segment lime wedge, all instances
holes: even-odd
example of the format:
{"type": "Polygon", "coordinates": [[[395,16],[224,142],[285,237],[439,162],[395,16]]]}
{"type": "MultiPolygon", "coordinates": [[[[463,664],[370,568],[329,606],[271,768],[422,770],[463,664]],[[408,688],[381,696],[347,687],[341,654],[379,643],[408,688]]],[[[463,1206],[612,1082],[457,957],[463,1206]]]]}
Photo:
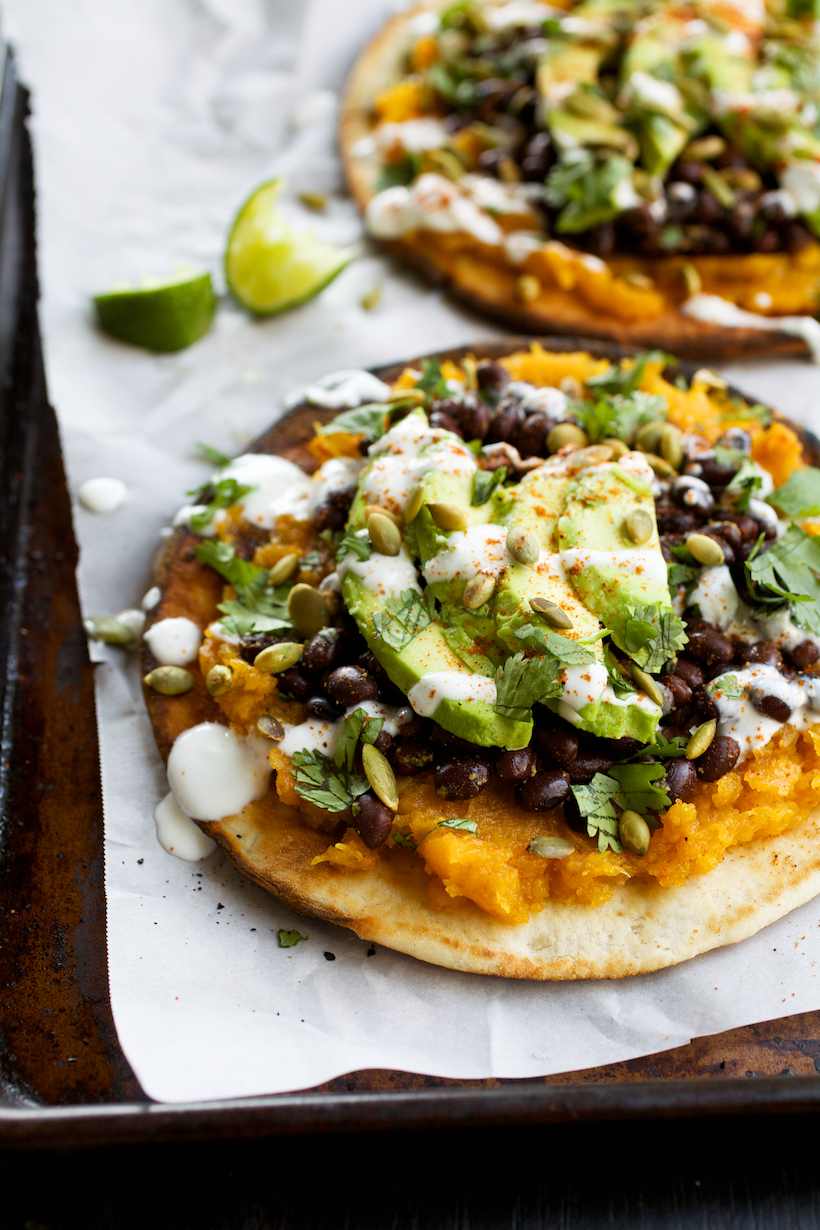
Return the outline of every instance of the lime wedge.
{"type": "Polygon", "coordinates": [[[322,242],[309,233],[292,230],[278,211],[280,180],[270,180],[257,187],[238,210],[229,234],[225,254],[225,271],[228,288],[241,304],[255,314],[265,316],[285,311],[314,297],[344,269],[353,257],[353,249],[342,249],[322,242]]]}
{"type": "Polygon", "coordinates": [[[146,283],[140,287],[112,291],[94,296],[93,300],[99,325],[105,332],[118,339],[154,352],[169,352],[181,350],[201,338],[209,329],[215,312],[216,300],[210,273],[184,274],[171,281],[146,283]]]}

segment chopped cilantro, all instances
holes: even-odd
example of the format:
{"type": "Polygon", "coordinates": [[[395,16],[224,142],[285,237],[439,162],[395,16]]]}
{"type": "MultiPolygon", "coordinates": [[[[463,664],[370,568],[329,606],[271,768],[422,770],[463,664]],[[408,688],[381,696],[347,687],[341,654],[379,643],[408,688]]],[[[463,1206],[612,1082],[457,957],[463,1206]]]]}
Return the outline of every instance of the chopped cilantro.
{"type": "Polygon", "coordinates": [[[196,452],[198,457],[203,460],[218,468],[223,468],[230,463],[231,458],[216,448],[202,441],[196,443],[196,452]]]}
{"type": "Polygon", "coordinates": [[[788,480],[767,498],[784,515],[794,518],[816,516],[820,515],[820,469],[813,467],[805,467],[794,472],[788,480]]]}
{"type": "Polygon", "coordinates": [[[718,677],[710,681],[707,685],[707,691],[712,695],[719,692],[725,699],[738,699],[742,697],[743,693],[743,689],[736,674],[729,673],[718,677]]]}
{"type": "Polygon", "coordinates": [[[763,484],[763,479],[758,466],[748,458],[744,458],[734,477],[725,489],[727,495],[732,501],[736,510],[744,511],[748,508],[749,502],[760,490],[763,484]]]}
{"type": "Polygon", "coordinates": [[[434,360],[427,359],[422,362],[422,373],[417,383],[417,387],[424,391],[430,398],[444,398],[450,393],[449,384],[442,374],[440,364],[434,360]]]}
{"type": "Polygon", "coordinates": [[[675,589],[681,585],[688,586],[694,583],[698,577],[700,571],[698,567],[688,564],[676,562],[670,562],[668,565],[668,582],[670,589],[675,589]]]}
{"type": "Polygon", "coordinates": [[[427,592],[423,594],[416,590],[407,589],[401,592],[399,596],[388,598],[384,604],[382,610],[373,614],[373,624],[375,632],[384,643],[395,650],[401,652],[417,634],[427,628],[432,621],[434,613],[432,595],[427,592]]]}
{"type": "Polygon", "coordinates": [[[473,833],[477,833],[477,822],[466,818],[450,817],[438,822],[437,827],[473,833]]]}
{"type": "Polygon", "coordinates": [[[361,561],[367,560],[371,557],[372,549],[371,543],[366,533],[347,530],[342,536],[336,548],[336,557],[338,562],[348,555],[354,555],[361,561]]]}
{"type": "Polygon", "coordinates": [[[399,407],[400,403],[368,403],[346,410],[318,428],[319,435],[345,433],[362,436],[369,441],[376,441],[384,435],[390,424],[392,413],[399,407]]]}
{"type": "Polygon", "coordinates": [[[347,811],[356,799],[370,788],[366,779],[357,773],[349,773],[335,765],[333,761],[319,751],[296,751],[291,759],[296,769],[295,788],[300,797],[322,809],[333,813],[347,811]]]}
{"type": "Polygon", "coordinates": [[[377,193],[389,188],[399,186],[405,186],[413,182],[420,170],[420,158],[416,155],[409,153],[399,161],[381,165],[376,186],[377,193]]]}
{"type": "Polygon", "coordinates": [[[488,502],[496,488],[503,484],[508,474],[507,467],[501,466],[494,470],[477,470],[474,476],[473,489],[471,502],[472,506],[479,506],[488,502]]]}
{"type": "Polygon", "coordinates": [[[196,533],[201,534],[210,526],[216,512],[230,507],[251,491],[254,487],[239,484],[234,478],[220,480],[208,487],[213,493],[210,500],[201,510],[191,515],[189,519],[190,528],[196,533]]]}
{"type": "Polygon", "coordinates": [[[664,778],[665,771],[662,765],[657,763],[622,763],[614,765],[608,770],[608,774],[617,784],[618,788],[614,799],[622,808],[636,811],[642,814],[648,811],[663,811],[671,805],[670,797],[664,788],[655,783],[664,778]]]}
{"type": "Polygon", "coordinates": [[[627,394],[618,393],[599,397],[592,403],[575,403],[574,409],[577,419],[593,443],[606,438],[616,438],[626,441],[631,440],[638,429],[649,421],[666,418],[667,406],[665,398],[638,391],[627,394]]]}
{"type": "Polygon", "coordinates": [[[669,738],[665,737],[662,732],[657,732],[653,742],[642,748],[632,759],[638,759],[642,757],[648,757],[652,759],[667,759],[680,757],[684,755],[688,740],[680,736],[669,738]]]}
{"type": "Polygon", "coordinates": [[[496,709],[501,715],[517,720],[526,720],[534,703],[541,700],[558,698],[563,693],[560,678],[560,663],[554,656],[525,659],[524,654],[520,653],[509,658],[496,671],[496,686],[497,690],[496,709]]]}
{"type": "Polygon", "coordinates": [[[596,158],[589,151],[579,148],[554,166],[547,177],[545,194],[548,204],[561,210],[556,223],[557,232],[576,233],[615,217],[619,210],[617,202],[617,187],[631,177],[633,169],[631,162],[621,155],[609,153],[604,160],[596,158]]]}
{"type": "Polygon", "coordinates": [[[586,382],[586,386],[597,393],[629,395],[638,388],[648,363],[653,362],[666,363],[670,358],[661,351],[649,351],[638,355],[630,367],[612,365],[607,371],[597,376],[590,377],[586,382]]]}
{"type": "Polygon", "coordinates": [[[582,665],[593,661],[596,655],[585,642],[573,640],[548,628],[529,623],[517,629],[514,635],[523,643],[526,648],[543,651],[555,658],[563,665],[582,665]]]}
{"type": "Polygon", "coordinates": [[[604,663],[606,667],[610,684],[617,697],[621,698],[635,693],[636,689],[633,683],[609,647],[604,649],[604,663]]]}
{"type": "Polygon", "coordinates": [[[820,539],[812,537],[795,525],[790,525],[782,536],[766,550],[757,550],[747,559],[745,567],[751,594],[755,602],[767,605],[780,605],[788,601],[792,619],[799,628],[816,635],[820,634],[820,539]]]}
{"type": "Polygon", "coordinates": [[[352,771],[357,747],[360,741],[364,744],[373,744],[378,737],[384,724],[383,718],[368,714],[366,710],[359,708],[345,717],[338,734],[333,759],[337,767],[347,773],[352,771]]]}
{"type": "Polygon", "coordinates": [[[651,673],[658,673],[665,663],[684,647],[688,640],[682,620],[674,611],[659,604],[654,604],[629,609],[622,628],[618,634],[613,633],[613,640],[642,668],[651,673]]]}
{"type": "Polygon", "coordinates": [[[257,632],[275,631],[291,627],[287,612],[287,598],[289,586],[274,588],[268,584],[267,570],[237,556],[234,547],[227,543],[210,540],[197,546],[197,558],[220,574],[236,590],[236,598],[221,602],[217,607],[224,617],[221,622],[227,633],[241,638],[257,632]]]}
{"type": "Polygon", "coordinates": [[[417,846],[416,842],[411,833],[405,830],[398,830],[394,828],[391,832],[391,840],[393,845],[411,850],[415,850],[417,846]]]}
{"type": "Polygon", "coordinates": [[[277,932],[277,937],[278,947],[284,949],[294,947],[303,941],[306,941],[309,937],[295,929],[290,930],[281,928],[277,932]]]}
{"type": "Polygon", "coordinates": [[[618,839],[618,819],[614,808],[613,801],[620,787],[618,782],[612,778],[601,773],[596,773],[589,784],[571,787],[581,815],[585,821],[588,835],[597,839],[598,851],[603,852],[610,849],[618,853],[621,849],[618,839]]]}

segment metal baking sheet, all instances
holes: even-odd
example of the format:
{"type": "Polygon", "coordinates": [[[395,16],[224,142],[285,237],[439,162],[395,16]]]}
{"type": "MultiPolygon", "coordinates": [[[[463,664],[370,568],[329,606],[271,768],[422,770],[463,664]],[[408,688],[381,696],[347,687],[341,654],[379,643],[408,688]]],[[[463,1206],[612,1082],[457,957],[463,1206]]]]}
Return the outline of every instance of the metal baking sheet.
{"type": "Polygon", "coordinates": [[[210,1104],[161,1106],[146,1099],[118,1044],[109,1005],[106,967],[102,812],[92,678],[74,578],[77,552],[55,418],[47,400],[38,322],[31,155],[24,124],[26,100],[7,58],[0,97],[0,699],[0,1145],[8,1147],[67,1147],[405,1128],[422,1129],[757,1115],[797,1115],[820,1110],[820,1012],[747,1027],[655,1056],[543,1080],[454,1082],[398,1072],[367,1071],[348,1074],[311,1091],[210,1104]]]}

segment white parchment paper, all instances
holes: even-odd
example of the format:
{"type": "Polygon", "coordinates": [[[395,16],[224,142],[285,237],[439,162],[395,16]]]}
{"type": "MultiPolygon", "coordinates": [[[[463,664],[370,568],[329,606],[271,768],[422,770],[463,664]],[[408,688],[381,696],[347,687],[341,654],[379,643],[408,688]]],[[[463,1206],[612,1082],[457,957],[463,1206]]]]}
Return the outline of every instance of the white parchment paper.
{"type": "MultiPolygon", "coordinates": [[[[334,97],[356,48],[391,7],[380,0],[142,0],[136,5],[120,0],[6,0],[5,21],[33,94],[42,308],[49,389],[59,415],[72,491],[89,476],[112,475],[128,483],[129,502],[107,517],[76,508],[82,602],[87,614],[136,605],[148,584],[151,552],[184,491],[206,475],[193,453],[198,439],[235,452],[280,413],[283,394],[330,369],[388,361],[494,334],[367,251],[319,300],[282,318],[256,324],[226,303],[206,340],[177,356],[151,357],[96,335],[87,309],[89,293],[128,278],[167,274],[186,263],[218,269],[227,223],[252,186],[276,172],[287,175],[290,189],[333,192],[329,216],[303,220],[341,242],[361,235],[353,209],[344,199],[333,145],[334,97]],[[378,283],[384,292],[377,312],[363,312],[358,298],[378,283]]],[[[619,1060],[684,1043],[689,1037],[819,1006],[820,906],[811,904],[736,949],[711,954],[671,971],[618,984],[526,985],[443,972],[362,943],[344,931],[299,919],[237,875],[220,854],[196,866],[173,859],[156,842],[151,811],[167,787],[142,704],[136,665],[114,652],[95,650],[106,822],[109,969],[114,1016],[124,1050],[149,1095],[169,1102],[297,1089],[359,1067],[395,1067],[455,1077],[532,1076],[619,1060]],[[297,925],[310,939],[292,950],[277,948],[276,929],[297,925]]],[[[804,363],[733,368],[731,378],[805,422],[819,422],[820,373],[804,363]]]]}

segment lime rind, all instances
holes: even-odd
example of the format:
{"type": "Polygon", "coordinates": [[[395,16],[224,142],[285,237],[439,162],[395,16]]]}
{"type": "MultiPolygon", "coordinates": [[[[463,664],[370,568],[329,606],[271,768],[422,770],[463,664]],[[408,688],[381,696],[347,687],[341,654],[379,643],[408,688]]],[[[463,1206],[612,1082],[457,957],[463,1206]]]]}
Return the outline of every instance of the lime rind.
{"type": "Polygon", "coordinates": [[[354,250],[340,248],[321,241],[308,232],[293,230],[277,209],[281,182],[274,178],[258,186],[240,207],[229,232],[224,261],[226,283],[231,294],[244,307],[256,316],[270,316],[289,310],[315,297],[343,271],[354,257],[354,250]]]}
{"type": "Polygon", "coordinates": [[[216,309],[216,298],[210,273],[184,274],[164,282],[152,281],[141,286],[120,288],[93,296],[93,302],[99,327],[116,339],[156,353],[170,353],[186,348],[202,337],[210,329],[216,309]]]}

